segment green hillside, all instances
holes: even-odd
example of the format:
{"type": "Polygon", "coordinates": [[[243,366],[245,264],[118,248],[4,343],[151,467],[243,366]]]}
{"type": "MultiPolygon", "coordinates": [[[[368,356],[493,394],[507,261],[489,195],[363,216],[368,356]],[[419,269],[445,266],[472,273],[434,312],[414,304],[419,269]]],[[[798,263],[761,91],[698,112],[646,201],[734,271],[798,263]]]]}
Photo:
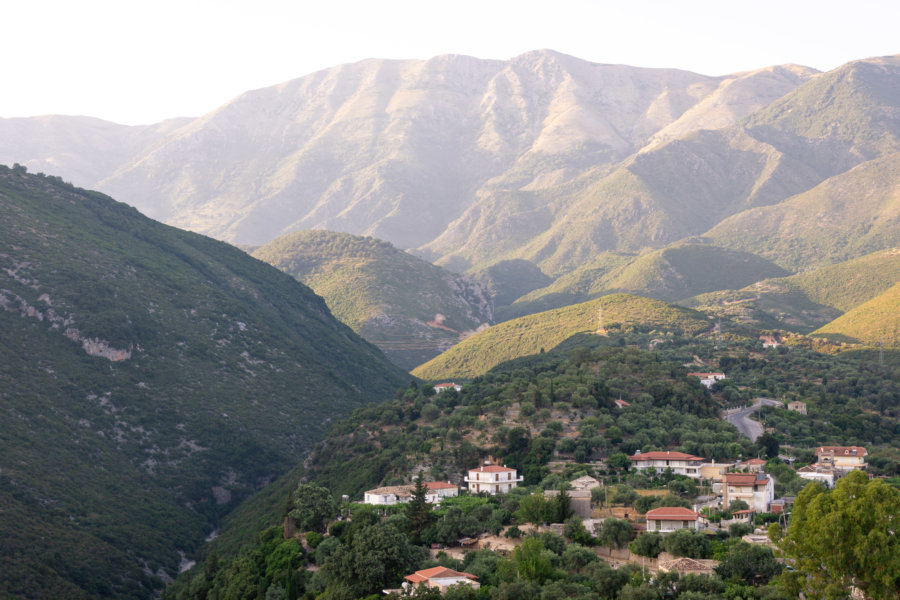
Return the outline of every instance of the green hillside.
{"type": "Polygon", "coordinates": [[[715,290],[740,288],[757,281],[786,274],[783,269],[766,260],[751,254],[702,244],[682,243],[634,258],[619,254],[605,253],[584,267],[559,278],[547,287],[535,291],[520,299],[504,313],[519,315],[589,300],[605,294],[620,292],[639,294],[664,301],[673,301],[715,290]]]}
{"type": "Polygon", "coordinates": [[[870,156],[900,151],[900,64],[900,56],[889,56],[848,63],[839,68],[811,79],[777,101],[747,118],[743,124],[750,129],[757,127],[771,127],[807,138],[829,138],[846,142],[857,152],[870,156]]]}
{"type": "Polygon", "coordinates": [[[866,162],[778,205],[748,210],[724,220],[705,235],[717,245],[753,253],[768,259],[782,267],[794,271],[841,262],[900,244],[900,152],[866,162]]]}
{"type": "Polygon", "coordinates": [[[656,330],[683,333],[688,335],[697,334],[710,328],[709,322],[702,314],[692,310],[673,306],[657,300],[624,294],[615,294],[591,301],[522,317],[493,326],[467,339],[436,358],[416,368],[411,374],[424,379],[433,380],[453,378],[471,378],[482,374],[502,362],[548,350],[575,334],[597,331],[601,308],[604,329],[614,330],[636,328],[645,331],[656,330]]]}
{"type": "Polygon", "coordinates": [[[766,328],[781,328],[804,332],[808,332],[833,320],[841,314],[883,293],[900,279],[900,250],[894,248],[787,277],[764,280],[739,290],[730,290],[699,295],[679,302],[685,306],[722,315],[734,320],[753,323],[766,328]]]}
{"type": "Polygon", "coordinates": [[[367,340],[378,346],[397,364],[409,369],[433,357],[492,320],[492,305],[484,287],[475,281],[452,273],[395,248],[391,244],[372,238],[325,231],[301,231],[286,235],[255,251],[254,256],[282,270],[309,286],[323,298],[334,315],[367,340]]]}
{"type": "Polygon", "coordinates": [[[58,179],[26,174],[24,169],[0,167],[0,444],[0,597],[151,598],[166,578],[176,575],[182,556],[193,557],[217,522],[246,496],[291,468],[323,433],[327,423],[362,404],[388,398],[406,377],[376,349],[333,318],[320,298],[288,276],[226,244],[156,223],[103,195],[74,188],[58,179]]]}
{"type": "Polygon", "coordinates": [[[893,347],[900,347],[900,283],[897,283],[887,291],[857,307],[817,330],[812,334],[840,341],[855,341],[870,345],[884,344],[893,347]]]}

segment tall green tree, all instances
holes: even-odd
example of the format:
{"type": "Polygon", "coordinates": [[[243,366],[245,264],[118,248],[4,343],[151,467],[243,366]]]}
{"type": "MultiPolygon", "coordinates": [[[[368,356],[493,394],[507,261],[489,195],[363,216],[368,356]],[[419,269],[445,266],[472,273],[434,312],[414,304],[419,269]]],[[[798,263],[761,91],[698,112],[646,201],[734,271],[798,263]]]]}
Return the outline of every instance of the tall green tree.
{"type": "Polygon", "coordinates": [[[339,507],[334,497],[329,489],[312,484],[302,484],[292,493],[292,508],[288,514],[295,521],[298,528],[302,531],[315,531],[322,532],[326,531],[329,521],[337,514],[339,507]]]}
{"type": "Polygon", "coordinates": [[[815,483],[807,485],[797,497],[787,532],[777,543],[788,557],[795,558],[800,577],[792,579],[807,596],[829,600],[846,597],[855,585],[871,600],[900,599],[900,492],[878,479],[868,480],[866,473],[854,470],[830,491],[815,483]]]}
{"type": "Polygon", "coordinates": [[[427,527],[431,520],[431,508],[426,499],[427,488],[419,475],[415,480],[415,487],[410,501],[406,506],[406,512],[410,525],[412,531],[416,536],[427,527]]]}

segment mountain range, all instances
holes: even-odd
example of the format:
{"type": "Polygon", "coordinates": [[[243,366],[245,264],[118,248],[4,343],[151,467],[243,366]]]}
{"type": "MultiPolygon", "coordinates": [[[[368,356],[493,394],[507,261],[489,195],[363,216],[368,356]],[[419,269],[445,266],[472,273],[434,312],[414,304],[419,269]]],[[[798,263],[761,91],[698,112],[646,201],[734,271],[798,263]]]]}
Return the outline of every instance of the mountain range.
{"type": "Polygon", "coordinates": [[[324,229],[379,238],[457,273],[478,276],[500,264],[518,265],[518,277],[508,281],[518,296],[496,288],[495,319],[510,318],[624,290],[674,301],[831,265],[900,245],[900,56],[856,60],[826,74],[791,64],[717,77],[679,71],[592,63],[544,49],[503,61],[449,55],[426,60],[370,60],[334,67],[274,86],[245,93],[200,118],[174,120],[143,127],[127,127],[85,118],[0,119],[0,160],[46,171],[113,195],[152,217],[234,243],[259,247],[295,230],[324,229]],[[677,258],[690,256],[713,265],[709,272],[684,276],[677,258]]]}

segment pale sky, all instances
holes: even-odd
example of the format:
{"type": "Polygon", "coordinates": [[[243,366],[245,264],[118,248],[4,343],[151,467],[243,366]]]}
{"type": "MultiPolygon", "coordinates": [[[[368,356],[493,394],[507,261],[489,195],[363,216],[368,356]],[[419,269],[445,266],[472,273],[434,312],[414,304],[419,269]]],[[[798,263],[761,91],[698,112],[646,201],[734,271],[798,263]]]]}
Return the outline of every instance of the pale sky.
{"type": "Polygon", "coordinates": [[[900,3],[895,0],[622,0],[617,3],[597,0],[318,0],[18,0],[4,3],[0,25],[0,86],[0,118],[51,114],[87,115],[125,124],[155,123],[170,117],[204,115],[243,92],[297,78],[331,66],[371,58],[425,59],[447,53],[506,60],[529,50],[548,48],[594,62],[683,69],[711,76],[794,62],[825,71],[855,59],[900,53],[900,3]]]}

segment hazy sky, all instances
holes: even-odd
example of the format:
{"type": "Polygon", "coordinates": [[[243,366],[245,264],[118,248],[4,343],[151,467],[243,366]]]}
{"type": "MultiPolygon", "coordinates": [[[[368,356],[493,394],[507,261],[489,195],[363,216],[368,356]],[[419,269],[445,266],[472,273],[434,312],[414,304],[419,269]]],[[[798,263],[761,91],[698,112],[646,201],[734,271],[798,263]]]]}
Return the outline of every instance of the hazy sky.
{"type": "Polygon", "coordinates": [[[90,115],[125,124],[154,123],[169,117],[202,115],[243,92],[293,79],[338,64],[370,58],[427,58],[447,52],[485,58],[507,59],[530,50],[549,48],[595,62],[684,69],[713,76],[777,64],[796,63],[827,71],[853,59],[900,53],[900,3],[895,0],[709,0],[622,0],[615,2],[592,0],[365,0],[244,0],[18,0],[4,4],[0,26],[0,48],[3,58],[0,82],[0,117],[64,114],[90,115]]]}

